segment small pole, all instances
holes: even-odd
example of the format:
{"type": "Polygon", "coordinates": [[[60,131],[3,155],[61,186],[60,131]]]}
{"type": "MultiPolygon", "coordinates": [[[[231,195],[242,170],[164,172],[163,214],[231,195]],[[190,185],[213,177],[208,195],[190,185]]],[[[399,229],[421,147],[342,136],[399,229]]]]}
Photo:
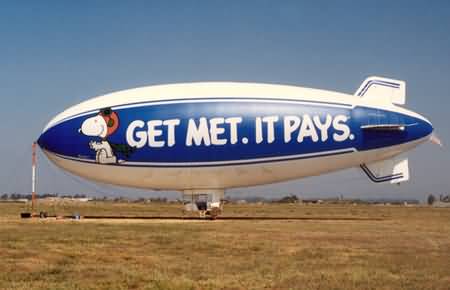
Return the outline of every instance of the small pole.
{"type": "Polygon", "coordinates": [[[33,142],[32,147],[32,213],[34,213],[36,206],[36,142],[33,142]]]}

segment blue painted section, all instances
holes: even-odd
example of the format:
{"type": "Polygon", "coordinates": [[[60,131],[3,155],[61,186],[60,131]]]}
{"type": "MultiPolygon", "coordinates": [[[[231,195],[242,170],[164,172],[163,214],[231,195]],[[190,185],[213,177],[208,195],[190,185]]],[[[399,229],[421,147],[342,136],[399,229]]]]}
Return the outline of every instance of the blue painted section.
{"type": "Polygon", "coordinates": [[[358,149],[359,151],[374,149],[406,143],[425,137],[432,133],[433,129],[429,123],[421,119],[398,113],[389,111],[362,107],[357,107],[353,109],[353,122],[359,124],[359,127],[366,125],[401,124],[405,125],[404,130],[400,131],[390,130],[360,130],[360,141],[358,149]]]}
{"type": "MultiPolygon", "coordinates": [[[[432,129],[431,125],[419,119],[392,112],[360,107],[353,108],[331,106],[323,103],[285,102],[278,100],[243,99],[239,101],[213,99],[193,102],[159,104],[155,103],[134,107],[114,110],[119,119],[118,129],[105,140],[112,144],[127,145],[126,133],[129,125],[136,120],[142,121],[179,119],[180,123],[175,128],[175,145],[168,146],[168,131],[166,126],[158,126],[157,130],[162,130],[162,135],[154,137],[156,141],[165,141],[165,146],[158,148],[149,146],[148,142],[141,148],[136,148],[128,155],[115,151],[117,159],[133,162],[178,163],[204,162],[204,163],[259,159],[278,157],[290,158],[302,154],[326,154],[330,151],[354,148],[358,150],[368,150],[412,141],[423,137],[431,133],[432,129]],[[292,133],[292,140],[286,143],[283,119],[287,116],[297,116],[302,118],[306,115],[317,116],[324,124],[328,114],[333,117],[340,115],[349,117],[345,124],[349,127],[352,137],[340,142],[334,141],[333,134],[343,134],[331,126],[327,131],[328,139],[324,141],[320,140],[321,136],[319,128],[315,127],[319,140],[315,142],[312,137],[306,136],[301,143],[297,141],[298,130],[292,133]],[[243,121],[237,124],[237,144],[231,144],[231,130],[229,124],[218,124],[225,131],[217,137],[226,140],[226,145],[213,145],[207,146],[203,143],[190,146],[186,145],[189,120],[193,119],[198,126],[201,117],[209,121],[213,118],[225,118],[240,117],[243,121]],[[278,116],[278,121],[274,123],[274,141],[269,144],[267,136],[267,124],[263,124],[262,129],[264,140],[258,145],[255,126],[257,117],[278,116]],[[369,132],[361,130],[360,126],[375,123],[382,124],[395,122],[410,124],[403,132],[369,132]]],[[[39,145],[44,149],[67,157],[96,160],[96,151],[90,148],[89,142],[94,141],[100,142],[103,138],[87,136],[79,132],[82,124],[86,119],[97,116],[98,112],[85,116],[80,116],[62,122],[43,133],[38,140],[39,145]]],[[[133,131],[133,139],[139,139],[137,134],[147,134],[147,127],[133,131]]]]}

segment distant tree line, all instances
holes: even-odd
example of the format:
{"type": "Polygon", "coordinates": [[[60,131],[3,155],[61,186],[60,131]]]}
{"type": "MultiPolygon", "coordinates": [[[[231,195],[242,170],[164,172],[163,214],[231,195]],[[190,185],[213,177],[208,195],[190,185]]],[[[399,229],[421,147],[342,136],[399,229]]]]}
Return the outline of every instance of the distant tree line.
{"type": "MultiPolygon", "coordinates": [[[[237,202],[244,201],[250,203],[320,203],[328,203],[334,204],[339,203],[374,204],[404,204],[405,202],[409,204],[418,204],[419,200],[397,199],[344,199],[342,195],[340,195],[334,198],[312,199],[303,199],[294,194],[289,194],[278,198],[266,198],[262,196],[254,196],[238,198],[236,197],[227,199],[227,202],[237,202]]],[[[91,201],[117,202],[140,203],[156,203],[179,202],[183,202],[182,200],[172,201],[174,200],[169,200],[165,197],[123,197],[125,196],[111,197],[104,196],[102,197],[93,197],[91,201]]],[[[76,199],[89,197],[85,194],[69,194],[47,193],[37,194],[37,198],[72,198],[76,199]]],[[[12,193],[11,194],[5,193],[0,195],[0,200],[17,200],[24,199],[31,200],[32,195],[28,193],[24,194],[12,193]]],[[[434,195],[430,194],[427,199],[427,203],[431,205],[439,199],[442,202],[450,202],[450,195],[440,195],[437,199],[434,195]]]]}
{"type": "Polygon", "coordinates": [[[136,198],[119,196],[120,197],[108,197],[104,196],[102,197],[93,197],[92,200],[93,201],[116,202],[124,202],[143,203],[154,202],[165,203],[169,202],[167,198],[163,197],[152,197],[148,198],[140,197],[136,198]]]}
{"type": "Polygon", "coordinates": [[[272,202],[277,203],[297,203],[299,202],[299,198],[296,195],[292,194],[293,195],[290,195],[283,197],[282,198],[277,200],[273,200],[272,202]]]}
{"type": "MultiPolygon", "coordinates": [[[[9,193],[5,193],[1,195],[0,196],[0,200],[17,200],[24,199],[31,200],[32,198],[32,194],[26,193],[28,194],[21,194],[15,193],[7,194],[9,193]]],[[[84,194],[76,194],[72,195],[68,194],[58,195],[60,194],[43,193],[45,194],[37,194],[36,197],[39,198],[50,198],[54,197],[69,198],[85,198],[88,197],[84,194]]]]}

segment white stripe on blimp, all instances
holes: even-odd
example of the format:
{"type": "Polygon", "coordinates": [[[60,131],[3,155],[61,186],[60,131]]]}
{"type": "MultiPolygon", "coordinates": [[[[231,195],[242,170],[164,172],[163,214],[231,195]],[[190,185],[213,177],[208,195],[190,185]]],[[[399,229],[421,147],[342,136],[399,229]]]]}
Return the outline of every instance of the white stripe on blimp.
{"type": "Polygon", "coordinates": [[[278,102],[276,103],[297,104],[304,104],[318,106],[336,107],[349,109],[354,107],[354,104],[342,104],[323,102],[319,101],[297,100],[280,99],[260,98],[236,98],[231,97],[227,98],[208,98],[190,99],[182,100],[184,99],[177,100],[159,101],[139,103],[133,104],[113,106],[112,109],[122,109],[148,106],[157,105],[185,103],[218,102],[250,102],[271,103],[278,102]]]}
{"type": "MultiPolygon", "coordinates": [[[[231,165],[235,164],[240,165],[261,163],[281,161],[289,161],[295,159],[318,157],[325,157],[329,155],[340,154],[344,153],[357,152],[357,149],[353,147],[349,148],[327,151],[312,153],[292,155],[281,156],[275,157],[261,158],[238,160],[225,161],[207,162],[128,162],[126,161],[121,163],[107,164],[101,164],[102,165],[121,165],[128,166],[171,167],[185,167],[194,166],[192,167],[210,166],[231,165]]],[[[51,153],[61,158],[68,159],[75,161],[87,162],[92,163],[99,164],[96,160],[72,157],[59,154],[55,153],[51,153]]]]}

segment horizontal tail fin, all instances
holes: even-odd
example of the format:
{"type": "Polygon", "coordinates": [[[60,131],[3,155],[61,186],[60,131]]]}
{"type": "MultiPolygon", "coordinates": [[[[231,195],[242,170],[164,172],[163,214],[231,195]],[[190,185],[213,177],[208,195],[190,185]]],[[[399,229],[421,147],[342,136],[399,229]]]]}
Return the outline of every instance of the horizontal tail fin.
{"type": "Polygon", "coordinates": [[[371,99],[377,103],[385,103],[387,102],[399,105],[404,105],[406,97],[406,84],[404,81],[373,76],[366,79],[361,85],[354,95],[364,98],[371,99]]]}
{"type": "Polygon", "coordinates": [[[404,182],[409,180],[409,173],[408,158],[394,158],[390,159],[368,164],[364,164],[360,165],[361,169],[364,171],[371,181],[376,182],[374,183],[390,182],[391,184],[404,182]]]}

